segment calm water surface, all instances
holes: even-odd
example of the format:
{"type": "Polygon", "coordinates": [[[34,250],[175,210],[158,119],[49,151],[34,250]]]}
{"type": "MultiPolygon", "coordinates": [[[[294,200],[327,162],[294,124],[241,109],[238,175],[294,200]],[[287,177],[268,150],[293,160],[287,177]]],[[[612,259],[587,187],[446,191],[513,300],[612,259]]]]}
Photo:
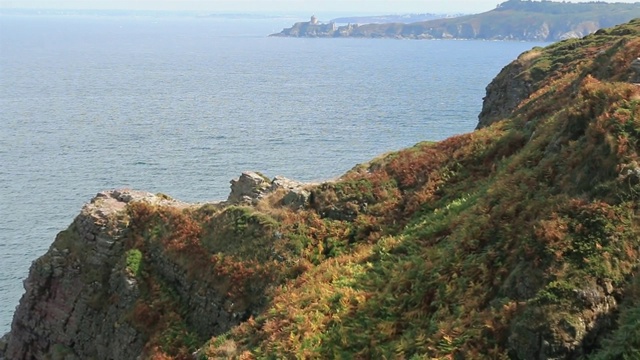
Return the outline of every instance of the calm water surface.
{"type": "Polygon", "coordinates": [[[101,190],[125,187],[165,193],[185,201],[203,201],[227,198],[230,180],[246,170],[259,170],[270,176],[282,175],[306,182],[332,178],[381,153],[406,147],[423,140],[438,140],[474,129],[486,85],[507,63],[523,51],[540,44],[509,42],[367,40],[363,39],[289,39],[265,37],[292,23],[292,19],[249,20],[187,17],[0,15],[0,234],[0,335],[9,330],[12,314],[23,291],[22,284],[31,262],[47,250],[57,232],[67,227],[85,202],[101,190]]]}

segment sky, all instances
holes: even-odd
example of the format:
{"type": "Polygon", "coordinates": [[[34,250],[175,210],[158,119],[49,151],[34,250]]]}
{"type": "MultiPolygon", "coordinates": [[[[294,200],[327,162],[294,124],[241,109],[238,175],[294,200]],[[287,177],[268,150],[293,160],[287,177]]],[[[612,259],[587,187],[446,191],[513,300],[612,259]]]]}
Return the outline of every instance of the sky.
{"type": "MultiPolygon", "coordinates": [[[[110,9],[145,10],[192,10],[223,13],[315,13],[328,12],[363,15],[376,14],[423,13],[442,13],[446,14],[467,13],[477,13],[491,10],[505,0],[0,0],[0,8],[29,8],[52,9],[110,9]]],[[[635,2],[640,0],[617,0],[617,2],[635,2]]],[[[574,0],[570,2],[585,2],[574,0]]]]}

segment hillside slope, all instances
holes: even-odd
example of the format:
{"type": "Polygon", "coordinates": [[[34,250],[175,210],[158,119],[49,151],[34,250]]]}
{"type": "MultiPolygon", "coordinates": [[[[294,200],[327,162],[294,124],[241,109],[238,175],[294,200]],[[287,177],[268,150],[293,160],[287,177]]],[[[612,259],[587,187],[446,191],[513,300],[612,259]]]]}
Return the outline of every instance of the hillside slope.
{"type": "Polygon", "coordinates": [[[335,26],[335,24],[325,24],[313,25],[309,23],[301,22],[272,36],[297,37],[350,37],[414,39],[472,39],[495,40],[546,41],[556,41],[572,38],[579,38],[604,28],[627,22],[634,18],[640,17],[640,3],[631,4],[595,2],[584,3],[510,0],[498,5],[496,9],[483,13],[458,17],[408,23],[393,23],[335,26]]]}
{"type": "Polygon", "coordinates": [[[637,275],[640,256],[640,88],[637,84],[640,49],[640,19],[590,36],[531,50],[506,67],[488,88],[485,110],[491,114],[479,130],[435,143],[425,143],[360,164],[335,182],[302,186],[277,178],[271,181],[258,174],[245,174],[233,183],[234,191],[227,204],[184,205],[165,196],[123,191],[100,193],[67,230],[61,232],[46,255],[34,263],[10,333],[0,345],[0,359],[52,358],[56,359],[117,358],[190,359],[370,358],[479,359],[635,359],[640,352],[640,279],[637,275]],[[512,81],[508,73],[521,76],[522,81],[512,81]],[[508,97],[513,90],[519,94],[515,101],[508,97]],[[489,112],[491,102],[500,109],[489,112]]]}

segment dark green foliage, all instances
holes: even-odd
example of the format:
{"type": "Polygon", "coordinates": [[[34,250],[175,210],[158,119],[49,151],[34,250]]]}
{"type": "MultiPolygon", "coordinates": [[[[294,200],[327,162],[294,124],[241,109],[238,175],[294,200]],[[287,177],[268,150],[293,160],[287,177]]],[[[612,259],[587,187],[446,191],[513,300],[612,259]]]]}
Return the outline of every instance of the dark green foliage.
{"type": "Polygon", "coordinates": [[[142,268],[142,256],[143,256],[141,251],[137,249],[131,249],[126,252],[126,268],[128,272],[136,277],[140,275],[142,268]]]}

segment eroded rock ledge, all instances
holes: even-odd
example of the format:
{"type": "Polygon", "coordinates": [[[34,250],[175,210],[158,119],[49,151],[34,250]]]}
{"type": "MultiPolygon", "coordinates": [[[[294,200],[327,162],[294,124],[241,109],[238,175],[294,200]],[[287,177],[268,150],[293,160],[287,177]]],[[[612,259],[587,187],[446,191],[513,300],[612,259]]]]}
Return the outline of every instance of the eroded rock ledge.
{"type": "Polygon", "coordinates": [[[127,204],[133,201],[173,204],[178,202],[144,192],[125,190],[116,190],[100,193],[84,206],[69,228],[59,234],[47,253],[32,264],[28,278],[24,282],[25,292],[14,316],[11,333],[5,336],[6,345],[4,359],[39,359],[43,358],[74,359],[98,357],[102,354],[112,354],[113,359],[133,359],[141,353],[144,341],[139,332],[124,321],[128,310],[135,302],[139,294],[135,280],[125,272],[122,257],[124,250],[122,240],[125,227],[123,212],[127,204]]]}
{"type": "MultiPolygon", "coordinates": [[[[195,206],[177,201],[165,195],[131,190],[113,190],[99,193],[85,205],[68,229],[59,233],[47,253],[32,264],[28,278],[24,282],[25,292],[15,313],[10,333],[0,338],[0,360],[35,359],[136,359],[143,351],[148,339],[143,329],[136,328],[131,320],[141,293],[137,277],[127,267],[129,219],[127,212],[128,205],[134,203],[177,208],[186,208],[195,206]]],[[[179,298],[191,309],[188,321],[202,337],[225,331],[251,314],[250,307],[239,310],[222,294],[204,281],[199,282],[189,278],[187,271],[160,246],[150,246],[148,268],[166,283],[171,283],[179,298]]],[[[305,206],[309,196],[304,184],[278,176],[272,180],[253,172],[245,172],[237,179],[231,181],[231,193],[226,201],[210,204],[219,209],[240,205],[252,205],[269,193],[280,191],[284,192],[285,204],[295,208],[305,206]]]]}

